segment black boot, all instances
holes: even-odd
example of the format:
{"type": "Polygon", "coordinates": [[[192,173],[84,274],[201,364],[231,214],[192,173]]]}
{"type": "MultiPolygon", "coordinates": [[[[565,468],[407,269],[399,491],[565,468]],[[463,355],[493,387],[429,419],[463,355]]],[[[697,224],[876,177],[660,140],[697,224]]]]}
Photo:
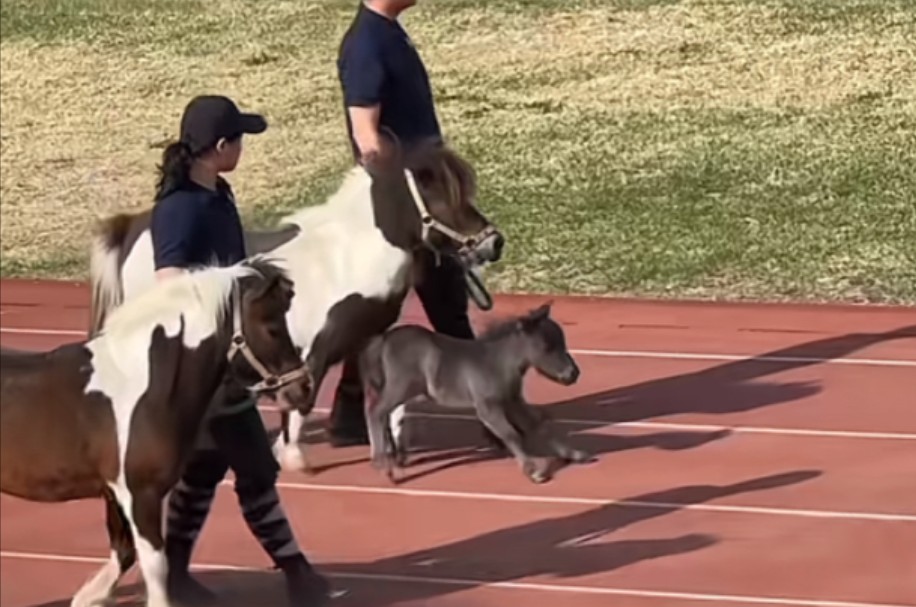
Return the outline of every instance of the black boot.
{"type": "Polygon", "coordinates": [[[283,572],[286,578],[289,607],[320,607],[328,603],[331,587],[326,578],[314,570],[302,554],[297,556],[283,559],[277,563],[277,567],[283,572]]]}
{"type": "Polygon", "coordinates": [[[167,537],[165,551],[168,565],[167,590],[169,598],[176,603],[189,606],[206,605],[215,605],[218,599],[217,595],[195,580],[189,573],[190,558],[193,547],[192,542],[175,540],[167,537]]]}

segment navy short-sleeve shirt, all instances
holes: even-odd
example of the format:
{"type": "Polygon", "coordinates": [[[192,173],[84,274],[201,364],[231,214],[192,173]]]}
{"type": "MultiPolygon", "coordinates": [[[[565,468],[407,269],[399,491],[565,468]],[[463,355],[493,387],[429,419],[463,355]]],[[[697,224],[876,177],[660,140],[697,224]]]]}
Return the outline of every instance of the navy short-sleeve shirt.
{"type": "Polygon", "coordinates": [[[226,266],[237,263],[246,257],[243,228],[231,191],[227,183],[222,181],[215,192],[193,182],[170,193],[155,204],[151,218],[151,235],[153,244],[155,268],[173,267],[184,268],[213,264],[226,266]]]}
{"type": "MultiPolygon", "coordinates": [[[[441,136],[427,71],[409,36],[397,21],[379,14],[361,4],[354,21],[344,36],[339,50],[338,71],[345,106],[369,107],[380,103],[379,127],[389,127],[401,141],[410,142],[424,138],[441,136]]],[[[357,153],[350,120],[347,114],[347,126],[354,152],[357,153]]]]}

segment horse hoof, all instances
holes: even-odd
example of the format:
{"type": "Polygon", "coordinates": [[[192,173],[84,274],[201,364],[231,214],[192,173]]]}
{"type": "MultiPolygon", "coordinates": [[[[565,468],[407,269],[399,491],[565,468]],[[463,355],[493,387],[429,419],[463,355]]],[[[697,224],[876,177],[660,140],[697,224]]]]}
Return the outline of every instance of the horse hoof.
{"type": "Polygon", "coordinates": [[[277,455],[277,460],[282,470],[289,471],[302,472],[311,473],[312,469],[309,463],[300,449],[293,447],[283,447],[277,455]]]}
{"type": "Polygon", "coordinates": [[[584,451],[576,450],[571,453],[569,460],[570,461],[577,464],[584,464],[597,462],[599,459],[590,453],[584,451]]]}
{"type": "Polygon", "coordinates": [[[402,451],[397,451],[394,455],[394,464],[399,468],[406,468],[408,464],[408,458],[406,452],[402,451]]]}
{"type": "Polygon", "coordinates": [[[524,470],[526,475],[533,482],[537,484],[541,484],[550,480],[550,471],[548,466],[533,464],[527,465],[524,470]]]}
{"type": "Polygon", "coordinates": [[[550,474],[545,470],[538,470],[528,475],[531,481],[536,484],[542,484],[548,482],[550,479],[550,474]]]}

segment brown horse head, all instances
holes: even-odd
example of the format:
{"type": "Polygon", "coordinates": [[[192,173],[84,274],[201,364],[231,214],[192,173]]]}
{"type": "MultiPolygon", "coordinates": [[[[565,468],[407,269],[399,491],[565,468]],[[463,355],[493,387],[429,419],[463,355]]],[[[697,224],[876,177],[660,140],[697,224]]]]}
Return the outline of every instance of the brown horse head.
{"type": "Polygon", "coordinates": [[[382,152],[365,166],[373,178],[373,197],[375,202],[378,222],[383,231],[396,236],[391,240],[399,246],[423,245],[443,254],[456,255],[467,265],[498,261],[501,257],[505,239],[484,214],[476,206],[477,180],[473,167],[456,152],[439,139],[427,139],[402,148],[393,138],[383,145],[382,152]]]}
{"type": "Polygon", "coordinates": [[[238,297],[233,302],[233,333],[229,353],[230,373],[240,384],[247,385],[257,382],[249,390],[278,400],[282,410],[300,409],[306,403],[312,381],[304,367],[299,349],[295,347],[290,336],[286,318],[294,294],[292,282],[277,265],[256,256],[242,263],[255,271],[239,279],[238,297]]]}

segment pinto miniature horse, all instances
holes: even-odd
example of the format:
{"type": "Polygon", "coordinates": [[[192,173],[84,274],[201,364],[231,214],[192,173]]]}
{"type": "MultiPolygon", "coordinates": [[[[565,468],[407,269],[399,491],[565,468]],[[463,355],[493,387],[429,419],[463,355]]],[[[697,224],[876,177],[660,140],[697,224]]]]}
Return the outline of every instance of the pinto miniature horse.
{"type": "Polygon", "coordinates": [[[594,461],[590,454],[572,448],[555,434],[543,415],[525,401],[522,391],[524,375],[532,367],[549,379],[563,385],[571,385],[577,381],[580,370],[566,348],[563,330],[549,315],[550,306],[546,304],[524,316],[495,325],[476,340],[461,340],[435,333],[416,325],[399,326],[372,340],[360,357],[362,378],[368,395],[366,415],[369,428],[373,466],[384,470],[393,481],[393,464],[404,465],[406,456],[403,443],[391,446],[389,415],[395,406],[428,399],[443,407],[473,409],[479,418],[502,442],[517,460],[523,471],[533,482],[541,483],[550,479],[550,463],[533,456],[528,443],[542,434],[555,457],[562,461],[580,463],[594,461]]]}
{"type": "Polygon", "coordinates": [[[78,591],[71,604],[76,607],[100,604],[109,598],[118,580],[138,559],[151,607],[166,607],[171,604],[165,590],[166,562],[163,552],[162,501],[177,481],[184,461],[192,450],[215,393],[229,383],[274,395],[283,410],[306,405],[308,376],[284,322],[294,292],[282,270],[258,258],[226,268],[203,268],[155,285],[111,314],[103,331],[86,342],[65,345],[44,354],[5,350],[0,353],[2,376],[0,383],[0,492],[37,502],[60,502],[101,497],[105,503],[111,551],[110,561],[78,591]]]}
{"type": "MultiPolygon", "coordinates": [[[[406,150],[391,144],[374,166],[352,168],[337,191],[323,204],[307,207],[285,218],[276,232],[246,232],[249,254],[268,253],[287,269],[299,293],[293,300],[288,319],[291,334],[311,374],[313,390],[307,412],[314,403],[328,368],[347,359],[353,365],[366,341],[397,322],[405,296],[412,285],[415,253],[422,248],[431,248],[441,254],[458,256],[468,268],[499,260],[504,239],[475,206],[476,177],[470,165],[440,141],[425,141],[406,150]]],[[[103,221],[95,237],[92,253],[92,332],[102,327],[108,311],[147,287],[155,278],[149,226],[149,210],[136,214],[121,214],[103,221]]],[[[283,469],[305,469],[303,416],[295,411],[281,418],[281,431],[274,448],[283,469]]]]}

